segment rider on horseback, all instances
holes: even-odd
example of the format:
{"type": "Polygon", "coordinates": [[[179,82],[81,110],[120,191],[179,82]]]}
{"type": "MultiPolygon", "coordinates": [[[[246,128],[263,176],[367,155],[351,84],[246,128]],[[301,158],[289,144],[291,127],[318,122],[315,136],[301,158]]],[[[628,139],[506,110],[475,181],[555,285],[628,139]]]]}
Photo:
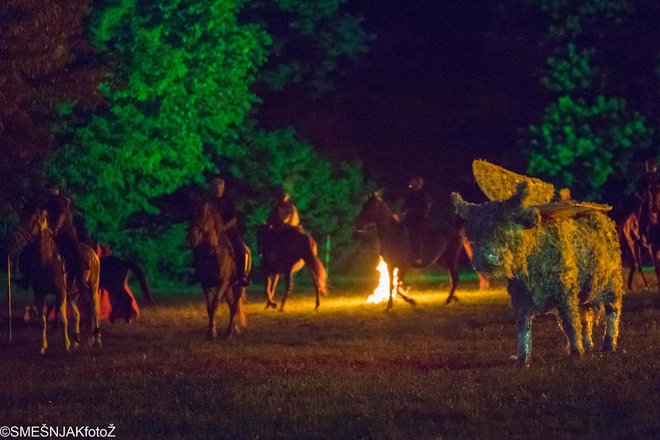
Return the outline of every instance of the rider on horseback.
{"type": "Polygon", "coordinates": [[[71,274],[71,285],[77,281],[82,281],[84,276],[84,260],[80,250],[80,246],[75,227],[74,228],[71,200],[61,192],[58,186],[52,183],[45,186],[46,194],[45,206],[47,213],[48,224],[53,234],[53,237],[63,258],[67,272],[71,274]]]}
{"type": "Polygon", "coordinates": [[[419,267],[423,264],[422,257],[422,246],[423,238],[431,205],[431,199],[424,187],[424,180],[420,177],[416,177],[411,180],[408,185],[409,191],[401,210],[401,222],[404,226],[408,244],[409,256],[409,260],[413,266],[419,267]]]}
{"type": "Polygon", "coordinates": [[[276,200],[271,210],[267,219],[267,224],[271,227],[275,228],[287,225],[296,229],[300,232],[304,232],[304,229],[301,224],[298,211],[294,203],[290,200],[290,196],[285,190],[280,188],[276,191],[275,196],[276,200]]]}
{"type": "Polygon", "coordinates": [[[248,277],[249,265],[250,265],[248,252],[239,230],[236,209],[234,203],[225,196],[225,181],[220,178],[214,178],[211,183],[211,199],[214,205],[221,217],[223,222],[223,228],[222,232],[226,233],[233,250],[236,262],[237,278],[237,283],[242,286],[247,287],[250,283],[248,277]]]}
{"type": "Polygon", "coordinates": [[[646,180],[646,186],[641,197],[640,226],[640,234],[645,236],[650,239],[658,237],[650,237],[658,235],[656,231],[660,213],[660,185],[658,173],[658,163],[654,160],[648,160],[645,162],[646,180]]]}

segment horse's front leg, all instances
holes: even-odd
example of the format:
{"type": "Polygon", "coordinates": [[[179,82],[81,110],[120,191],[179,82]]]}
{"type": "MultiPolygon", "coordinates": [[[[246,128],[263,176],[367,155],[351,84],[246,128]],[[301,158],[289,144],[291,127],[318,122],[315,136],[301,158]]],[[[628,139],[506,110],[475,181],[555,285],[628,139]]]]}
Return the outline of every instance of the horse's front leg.
{"type": "Polygon", "coordinates": [[[66,352],[69,352],[71,343],[68,335],[68,331],[67,304],[67,294],[64,288],[57,297],[57,310],[59,310],[60,318],[63,328],[63,332],[65,347],[66,352]]]}
{"type": "Polygon", "coordinates": [[[459,276],[458,271],[455,264],[449,267],[448,270],[450,274],[451,286],[449,294],[446,300],[446,304],[449,304],[453,301],[459,301],[455,296],[455,292],[457,288],[459,281],[459,276]]]}
{"type": "Polygon", "coordinates": [[[284,308],[284,305],[288,296],[292,291],[294,286],[293,278],[293,274],[291,272],[287,272],[286,274],[285,272],[285,278],[286,288],[282,301],[280,308],[280,312],[282,312],[284,308]]]}
{"type": "Polygon", "coordinates": [[[391,310],[393,307],[393,296],[395,293],[395,289],[398,289],[398,284],[394,284],[394,267],[390,265],[388,265],[389,283],[389,295],[388,304],[386,310],[387,311],[391,310]]]}
{"type": "Polygon", "coordinates": [[[35,304],[40,321],[41,332],[42,338],[42,346],[40,350],[40,354],[45,354],[46,350],[48,346],[47,341],[47,310],[45,302],[45,296],[35,294],[35,304]]]}
{"type": "Polygon", "coordinates": [[[207,336],[209,340],[214,340],[217,336],[217,332],[216,328],[215,315],[218,303],[219,291],[219,287],[215,288],[209,287],[205,287],[204,292],[206,299],[207,305],[208,321],[208,332],[207,336]]]}
{"type": "Polygon", "coordinates": [[[239,310],[239,304],[244,288],[241,286],[227,286],[227,291],[225,292],[225,296],[229,309],[229,322],[223,338],[227,339],[229,338],[235,333],[240,334],[239,322],[238,322],[237,318],[239,310]]]}
{"type": "Polygon", "coordinates": [[[100,328],[100,298],[97,283],[93,283],[90,292],[91,299],[90,303],[91,311],[91,320],[92,332],[94,340],[93,345],[96,348],[100,348],[102,344],[100,328]]]}
{"type": "Polygon", "coordinates": [[[74,326],[73,345],[74,349],[79,347],[80,342],[80,318],[81,318],[79,309],[78,305],[76,301],[71,301],[71,305],[74,318],[74,326]]]}

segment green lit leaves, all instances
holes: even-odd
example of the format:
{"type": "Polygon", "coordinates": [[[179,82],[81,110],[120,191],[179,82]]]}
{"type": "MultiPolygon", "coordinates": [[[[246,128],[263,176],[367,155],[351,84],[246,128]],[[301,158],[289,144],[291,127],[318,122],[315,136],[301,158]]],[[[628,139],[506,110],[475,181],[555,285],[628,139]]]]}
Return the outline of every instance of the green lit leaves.
{"type": "Polygon", "coordinates": [[[548,72],[542,77],[541,81],[545,88],[552,92],[564,93],[575,92],[582,92],[590,88],[594,79],[597,75],[597,71],[592,68],[591,61],[593,54],[593,50],[585,50],[578,51],[573,43],[569,43],[564,51],[560,55],[548,57],[547,62],[548,68],[548,72]]]}
{"type": "Polygon", "coordinates": [[[135,0],[108,1],[105,7],[95,13],[93,35],[101,50],[114,62],[115,74],[112,82],[100,85],[111,106],[106,113],[93,116],[87,125],[76,130],[72,142],[64,147],[51,162],[51,172],[66,184],[77,197],[77,203],[86,216],[92,233],[102,239],[116,243],[127,232],[126,222],[135,212],[157,213],[150,201],[191,182],[200,182],[205,172],[215,167],[208,150],[227,152],[237,136],[236,132],[257,99],[249,88],[260,65],[265,61],[268,37],[258,26],[238,24],[236,3],[231,1],[189,1],[165,0],[155,3],[142,3],[135,0]]]}
{"type": "Polygon", "coordinates": [[[528,171],[533,174],[550,177],[556,184],[575,188],[577,193],[590,199],[599,199],[603,197],[602,188],[611,179],[620,180],[627,175],[623,171],[630,168],[632,160],[638,152],[651,146],[650,132],[643,117],[638,114],[627,111],[625,101],[619,98],[608,98],[598,95],[591,103],[583,98],[574,99],[567,95],[560,97],[546,109],[543,121],[538,125],[531,125],[529,130],[531,145],[528,171]],[[615,163],[618,169],[615,177],[615,163]]]}

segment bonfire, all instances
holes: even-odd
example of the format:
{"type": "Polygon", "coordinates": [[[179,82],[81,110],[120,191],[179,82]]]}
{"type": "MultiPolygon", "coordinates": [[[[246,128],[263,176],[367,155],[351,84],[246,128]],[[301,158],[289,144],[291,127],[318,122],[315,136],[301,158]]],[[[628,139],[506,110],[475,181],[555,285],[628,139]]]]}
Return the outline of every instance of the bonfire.
{"type": "MultiPolygon", "coordinates": [[[[371,295],[367,299],[367,303],[381,303],[389,300],[389,290],[390,282],[387,264],[385,262],[381,256],[379,256],[379,262],[376,268],[379,274],[379,281],[377,286],[371,295]]],[[[393,285],[397,286],[399,282],[398,277],[398,270],[396,267],[393,272],[394,281],[393,285]]],[[[394,290],[393,297],[395,299],[397,289],[394,290]]]]}

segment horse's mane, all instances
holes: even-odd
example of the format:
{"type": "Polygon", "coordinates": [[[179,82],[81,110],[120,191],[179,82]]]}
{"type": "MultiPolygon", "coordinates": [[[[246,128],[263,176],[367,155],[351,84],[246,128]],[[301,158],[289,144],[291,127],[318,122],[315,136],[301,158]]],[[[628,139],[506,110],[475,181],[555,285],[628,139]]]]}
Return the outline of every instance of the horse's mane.
{"type": "Polygon", "coordinates": [[[390,217],[394,224],[399,225],[401,224],[400,221],[399,217],[393,213],[388,204],[382,197],[374,195],[375,196],[372,196],[383,208],[388,216],[390,217]]]}
{"type": "Polygon", "coordinates": [[[191,244],[207,243],[213,247],[219,246],[223,223],[222,218],[213,204],[208,200],[202,200],[196,207],[191,230],[191,244]]]}

